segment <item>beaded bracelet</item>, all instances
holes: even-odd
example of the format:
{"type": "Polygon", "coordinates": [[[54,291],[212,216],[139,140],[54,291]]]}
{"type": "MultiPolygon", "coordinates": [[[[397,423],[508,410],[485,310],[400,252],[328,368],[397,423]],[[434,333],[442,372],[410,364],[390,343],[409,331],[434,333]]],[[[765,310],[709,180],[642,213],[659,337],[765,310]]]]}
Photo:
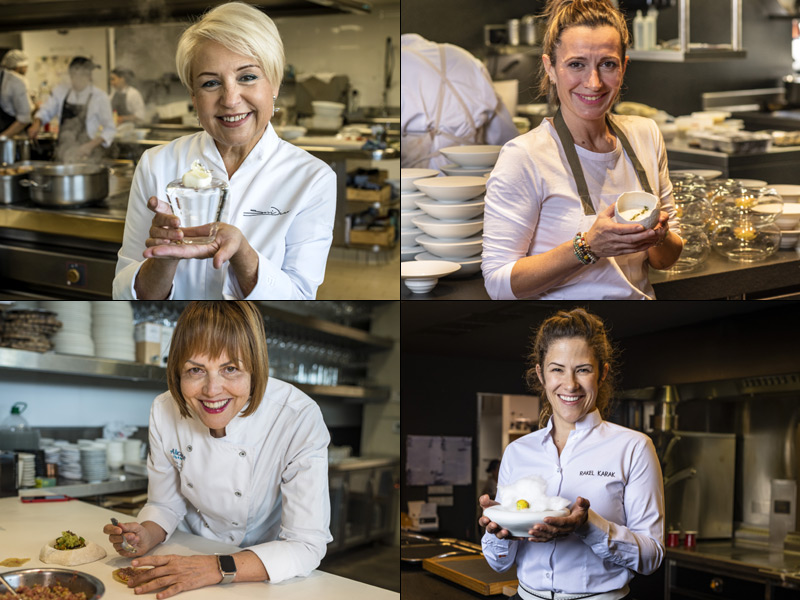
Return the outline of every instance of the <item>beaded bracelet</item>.
{"type": "Polygon", "coordinates": [[[585,233],[581,232],[578,232],[573,239],[573,246],[574,254],[583,265],[595,264],[598,260],[598,257],[591,251],[585,238],[585,233]]]}

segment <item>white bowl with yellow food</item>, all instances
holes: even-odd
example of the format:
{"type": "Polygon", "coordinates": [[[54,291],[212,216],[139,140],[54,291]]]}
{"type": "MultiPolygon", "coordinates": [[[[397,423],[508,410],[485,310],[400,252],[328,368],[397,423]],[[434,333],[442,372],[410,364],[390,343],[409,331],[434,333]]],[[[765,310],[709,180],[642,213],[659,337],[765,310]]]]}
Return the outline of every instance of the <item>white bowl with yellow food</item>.
{"type": "Polygon", "coordinates": [[[505,508],[502,506],[497,505],[484,509],[483,514],[491,520],[510,532],[514,537],[530,537],[529,530],[535,525],[544,522],[545,517],[563,517],[569,514],[568,509],[536,511],[529,509],[518,510],[505,508]]]}
{"type": "Polygon", "coordinates": [[[660,204],[659,200],[655,195],[641,191],[633,191],[621,194],[618,198],[615,204],[615,219],[618,223],[629,224],[640,224],[647,229],[652,229],[658,222],[660,210],[660,204]]]}
{"type": "Polygon", "coordinates": [[[499,504],[484,509],[483,514],[502,528],[508,530],[514,537],[530,537],[529,531],[536,524],[543,523],[546,517],[563,517],[569,515],[569,500],[558,496],[546,496],[546,480],[536,475],[521,478],[510,484],[498,485],[497,500],[499,504]]]}

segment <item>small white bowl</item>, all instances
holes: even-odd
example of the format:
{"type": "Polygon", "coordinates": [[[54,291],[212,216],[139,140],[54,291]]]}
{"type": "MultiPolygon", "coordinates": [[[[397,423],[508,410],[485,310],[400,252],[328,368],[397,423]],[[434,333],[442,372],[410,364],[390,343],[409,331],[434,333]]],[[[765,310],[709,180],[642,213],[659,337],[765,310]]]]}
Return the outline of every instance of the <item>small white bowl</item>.
{"type": "Polygon", "coordinates": [[[450,201],[461,202],[475,198],[485,192],[486,184],[487,180],[483,177],[469,176],[445,176],[433,178],[414,180],[414,185],[423,192],[432,198],[442,201],[450,201]]]}
{"type": "Polygon", "coordinates": [[[441,171],[450,176],[458,176],[462,175],[467,176],[483,176],[488,177],[493,169],[493,166],[489,167],[475,167],[471,168],[467,167],[463,167],[457,164],[449,164],[441,167],[441,171]]]}
{"type": "Polygon", "coordinates": [[[401,247],[406,247],[408,248],[417,245],[416,238],[424,234],[421,230],[416,227],[412,227],[407,229],[401,229],[400,233],[401,241],[401,247]]]}
{"type": "Polygon", "coordinates": [[[618,223],[633,224],[642,224],[647,230],[652,228],[658,223],[660,202],[656,196],[642,191],[636,191],[632,192],[625,192],[619,196],[615,204],[615,219],[618,223]],[[648,211],[644,214],[640,214],[643,209],[648,211]]]}
{"type": "Polygon", "coordinates": [[[440,174],[440,172],[434,169],[414,168],[401,168],[401,176],[400,180],[401,184],[401,192],[417,192],[418,188],[414,185],[413,181],[420,179],[434,177],[440,174]]]}
{"type": "Polygon", "coordinates": [[[734,179],[740,183],[743,187],[754,188],[758,188],[767,187],[767,182],[762,180],[750,179],[740,179],[734,177],[734,179]]]}
{"type": "Polygon", "coordinates": [[[401,210],[418,210],[418,202],[426,199],[431,200],[425,194],[421,192],[415,193],[405,193],[400,195],[401,210]]]}
{"type": "Polygon", "coordinates": [[[449,240],[463,239],[475,235],[483,230],[483,216],[470,220],[456,221],[450,222],[439,220],[425,213],[421,216],[415,216],[411,222],[425,233],[438,239],[449,240]]]}
{"type": "Polygon", "coordinates": [[[422,253],[425,253],[425,249],[420,245],[416,245],[411,247],[401,247],[401,262],[409,261],[415,259],[415,257],[422,253]]]}
{"type": "Polygon", "coordinates": [[[670,170],[670,174],[680,175],[681,174],[691,174],[702,177],[706,180],[712,180],[717,178],[722,175],[722,171],[716,170],[690,169],[683,170],[670,170]]]}
{"type": "Polygon", "coordinates": [[[800,185],[772,185],[771,188],[776,190],[779,195],[783,198],[784,202],[800,202],[800,185]]]}
{"type": "Polygon", "coordinates": [[[446,259],[457,258],[466,258],[475,256],[480,254],[482,250],[482,235],[477,235],[469,238],[452,241],[441,240],[433,237],[426,234],[422,234],[415,239],[421,245],[429,252],[435,255],[446,259]]]}
{"type": "Polygon", "coordinates": [[[300,137],[306,134],[308,130],[304,127],[298,126],[278,126],[274,128],[276,132],[283,140],[292,140],[300,137]]]}
{"type": "Polygon", "coordinates": [[[466,220],[483,214],[485,205],[483,200],[471,202],[459,203],[443,203],[429,199],[421,198],[416,201],[415,205],[429,215],[437,219],[446,220],[466,220]]]}
{"type": "Polygon", "coordinates": [[[530,537],[529,530],[536,524],[544,522],[544,518],[549,517],[563,517],[569,514],[569,509],[534,512],[525,510],[517,511],[505,510],[498,506],[492,506],[487,508],[483,511],[483,515],[510,532],[513,536],[526,538],[530,537]]]}
{"type": "Polygon", "coordinates": [[[490,167],[494,165],[499,155],[501,148],[499,145],[466,145],[464,146],[454,146],[440,149],[441,153],[450,160],[464,167],[490,167]]]}
{"type": "MultiPolygon", "coordinates": [[[[783,249],[787,249],[794,248],[798,244],[798,240],[800,240],[800,229],[796,230],[781,230],[781,238],[779,247],[783,249]]],[[[420,257],[420,254],[416,255],[420,257]]]]}
{"type": "Polygon", "coordinates": [[[438,279],[455,272],[460,269],[460,265],[454,262],[437,260],[438,261],[410,261],[401,263],[401,278],[412,292],[417,293],[426,293],[432,290],[438,282],[438,279]]]}
{"type": "Polygon", "coordinates": [[[314,110],[314,114],[317,115],[327,117],[338,117],[343,113],[346,107],[345,104],[341,103],[326,101],[313,101],[312,106],[314,110]]]}
{"type": "Polygon", "coordinates": [[[411,211],[401,211],[400,216],[401,230],[410,229],[416,227],[412,220],[415,218],[426,214],[421,210],[413,210],[411,211]]]}
{"type": "Polygon", "coordinates": [[[775,222],[781,230],[792,230],[796,229],[800,220],[800,204],[791,202],[784,202],[782,205],[782,212],[775,220],[775,222]]]}
{"type": "MultiPolygon", "coordinates": [[[[464,258],[448,258],[449,261],[457,263],[461,265],[461,269],[447,277],[454,278],[463,278],[471,276],[480,271],[483,258],[479,255],[474,257],[464,258]]],[[[420,261],[441,260],[441,258],[428,252],[423,251],[415,255],[414,259],[420,261]]]]}

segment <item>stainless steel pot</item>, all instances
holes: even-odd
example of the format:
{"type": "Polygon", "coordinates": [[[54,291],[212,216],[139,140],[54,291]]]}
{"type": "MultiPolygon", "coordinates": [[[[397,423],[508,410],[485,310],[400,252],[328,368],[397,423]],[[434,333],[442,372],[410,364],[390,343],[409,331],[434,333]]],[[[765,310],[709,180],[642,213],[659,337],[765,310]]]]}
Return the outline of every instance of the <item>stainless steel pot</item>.
{"type": "Polygon", "coordinates": [[[788,105],[792,107],[796,107],[800,106],[800,78],[793,75],[788,75],[783,78],[785,93],[785,98],[788,105]]]}
{"type": "Polygon", "coordinates": [[[27,200],[29,195],[27,188],[22,186],[21,181],[28,175],[24,174],[16,175],[0,175],[0,204],[4,205],[21,203],[27,200]]]}
{"type": "Polygon", "coordinates": [[[30,188],[31,200],[37,204],[49,207],[70,207],[81,206],[101,200],[108,196],[109,180],[109,173],[107,167],[87,164],[50,164],[48,165],[35,167],[33,172],[29,174],[28,179],[22,182],[22,185],[30,188]]]}
{"type": "Polygon", "coordinates": [[[0,136],[0,164],[5,164],[9,165],[14,163],[16,158],[16,144],[14,139],[4,136],[0,136]]]}

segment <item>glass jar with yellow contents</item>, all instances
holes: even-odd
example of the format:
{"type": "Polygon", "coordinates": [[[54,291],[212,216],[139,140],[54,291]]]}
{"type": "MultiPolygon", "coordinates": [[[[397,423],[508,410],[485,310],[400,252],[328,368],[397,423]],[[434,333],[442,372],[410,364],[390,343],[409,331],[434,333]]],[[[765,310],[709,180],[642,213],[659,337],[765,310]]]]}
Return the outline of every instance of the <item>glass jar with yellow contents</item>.
{"type": "Polygon", "coordinates": [[[783,210],[783,199],[773,188],[753,188],[739,187],[714,199],[713,209],[715,228],[711,236],[712,247],[730,260],[738,262],[754,262],[763,260],[778,250],[781,236],[780,230],[774,222],[783,210]]]}

